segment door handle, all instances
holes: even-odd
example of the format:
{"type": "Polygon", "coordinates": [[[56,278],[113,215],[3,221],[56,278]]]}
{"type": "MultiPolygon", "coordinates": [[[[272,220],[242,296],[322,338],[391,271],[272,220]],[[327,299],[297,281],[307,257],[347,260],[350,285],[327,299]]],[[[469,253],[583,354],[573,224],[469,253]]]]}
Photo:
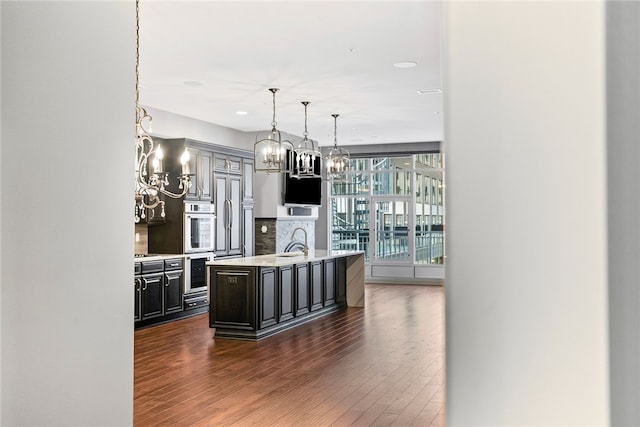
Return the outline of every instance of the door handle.
{"type": "Polygon", "coordinates": [[[229,228],[232,228],[233,224],[233,204],[231,199],[229,199],[229,228]]]}

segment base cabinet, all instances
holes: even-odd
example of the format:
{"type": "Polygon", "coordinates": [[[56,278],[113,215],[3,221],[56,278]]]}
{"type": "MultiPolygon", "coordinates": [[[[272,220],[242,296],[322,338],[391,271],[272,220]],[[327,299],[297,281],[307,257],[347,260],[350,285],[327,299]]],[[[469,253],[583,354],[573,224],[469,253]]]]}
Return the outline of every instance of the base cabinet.
{"type": "Polygon", "coordinates": [[[310,282],[309,284],[310,310],[313,311],[317,310],[323,307],[323,261],[309,262],[309,278],[310,282]]]}
{"type": "Polygon", "coordinates": [[[284,266],[278,268],[278,289],[279,293],[278,298],[279,304],[278,309],[278,322],[284,322],[293,318],[294,317],[295,295],[295,286],[293,274],[293,266],[284,266]]]}
{"type": "Polygon", "coordinates": [[[255,268],[242,269],[226,268],[214,268],[211,283],[210,324],[219,327],[225,327],[243,330],[254,330],[256,326],[256,312],[255,307],[256,299],[255,272],[255,268]]]}
{"type": "MultiPolygon", "coordinates": [[[[336,259],[328,259],[275,267],[216,265],[210,266],[210,286],[211,292],[210,315],[210,327],[215,328],[215,337],[240,339],[257,341],[265,337],[346,307],[346,289],[344,293],[345,299],[339,303],[335,297],[336,291],[336,276],[339,271],[336,267],[336,259]]],[[[340,271],[346,274],[346,267],[340,271]]],[[[346,276],[342,282],[346,284],[346,276]]]]}
{"type": "Polygon", "coordinates": [[[134,270],[134,319],[136,327],[146,326],[178,318],[184,310],[184,283],[183,258],[169,258],[171,259],[136,262],[134,270]]]}
{"type": "MultiPolygon", "coordinates": [[[[334,259],[329,259],[324,261],[324,305],[330,305],[336,303],[336,291],[335,287],[336,281],[335,282],[336,270],[335,266],[337,261],[334,259]]],[[[346,289],[345,291],[345,298],[346,296],[346,289]]]]}

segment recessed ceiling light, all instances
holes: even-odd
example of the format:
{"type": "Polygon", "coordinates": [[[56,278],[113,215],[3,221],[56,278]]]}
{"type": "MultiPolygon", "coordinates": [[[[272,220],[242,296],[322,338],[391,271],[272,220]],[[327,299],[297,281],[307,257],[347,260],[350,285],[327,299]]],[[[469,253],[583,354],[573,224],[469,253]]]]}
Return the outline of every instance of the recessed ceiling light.
{"type": "Polygon", "coordinates": [[[433,114],[435,115],[439,115],[442,113],[439,111],[434,111],[433,114]]]}
{"type": "Polygon", "coordinates": [[[245,111],[236,111],[236,115],[246,115],[249,114],[245,111]]]}
{"type": "Polygon", "coordinates": [[[393,64],[394,67],[399,68],[411,68],[417,66],[417,64],[416,62],[408,61],[400,61],[402,62],[397,62],[393,64]]]}
{"type": "Polygon", "coordinates": [[[184,84],[188,86],[203,86],[204,84],[203,82],[197,81],[184,81],[184,84]]]}
{"type": "Polygon", "coordinates": [[[349,48],[348,50],[347,48],[347,53],[355,53],[355,49],[353,48],[349,48]]]}
{"type": "Polygon", "coordinates": [[[417,93],[422,95],[423,94],[435,94],[442,93],[442,90],[438,88],[439,89],[432,89],[418,90],[417,93]]]}

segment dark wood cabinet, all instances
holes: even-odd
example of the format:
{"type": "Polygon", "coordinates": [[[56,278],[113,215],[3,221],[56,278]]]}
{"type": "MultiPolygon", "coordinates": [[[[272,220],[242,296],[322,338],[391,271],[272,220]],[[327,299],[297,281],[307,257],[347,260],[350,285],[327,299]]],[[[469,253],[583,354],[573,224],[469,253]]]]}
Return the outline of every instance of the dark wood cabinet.
{"type": "Polygon", "coordinates": [[[347,269],[346,258],[337,258],[336,261],[337,272],[336,277],[336,303],[346,303],[346,285],[347,269]]]}
{"type": "Polygon", "coordinates": [[[259,268],[258,290],[259,294],[258,300],[259,302],[259,319],[258,328],[262,329],[277,324],[278,292],[276,272],[276,267],[270,267],[268,268],[259,268]]]}
{"type": "Polygon", "coordinates": [[[346,274],[346,263],[344,258],[314,259],[303,261],[296,257],[292,264],[276,263],[264,265],[260,263],[245,265],[243,261],[238,260],[218,261],[209,267],[211,297],[210,306],[210,327],[215,329],[214,337],[241,339],[255,341],[346,307],[346,277],[338,279],[337,274],[346,274]],[[336,298],[338,282],[342,283],[340,294],[344,301],[340,304],[336,298]]]}
{"type": "Polygon", "coordinates": [[[309,263],[309,286],[310,308],[311,312],[317,310],[323,307],[323,265],[322,261],[314,261],[309,263]]]}
{"type": "Polygon", "coordinates": [[[152,274],[141,275],[142,286],[141,293],[141,319],[147,319],[162,316],[163,314],[163,306],[164,294],[163,290],[164,286],[163,273],[152,273],[152,274]]]}
{"type": "Polygon", "coordinates": [[[134,277],[134,321],[138,321],[141,320],[141,294],[142,284],[141,277],[138,275],[134,277]]]}
{"type": "Polygon", "coordinates": [[[307,263],[294,265],[295,279],[295,289],[296,293],[295,302],[296,302],[294,315],[297,317],[309,313],[309,267],[307,263]]]}
{"type": "Polygon", "coordinates": [[[254,268],[241,269],[220,267],[213,267],[211,282],[210,323],[212,327],[223,326],[238,329],[254,330],[256,325],[255,318],[256,295],[254,279],[255,273],[254,268]]]}
{"type": "Polygon", "coordinates": [[[183,310],[183,294],[182,290],[183,286],[183,270],[178,270],[176,271],[167,271],[164,275],[164,314],[167,314],[183,310]]]}
{"type": "Polygon", "coordinates": [[[282,266],[278,268],[278,277],[279,281],[278,285],[279,295],[279,305],[278,322],[283,322],[293,318],[294,317],[295,297],[295,286],[293,274],[293,266],[290,265],[286,266],[282,266]]]}
{"type": "Polygon", "coordinates": [[[191,184],[189,190],[185,196],[185,200],[208,201],[212,201],[212,171],[213,153],[210,151],[195,149],[187,143],[185,145],[188,150],[190,155],[189,166],[191,177],[191,184]]]}
{"type": "Polygon", "coordinates": [[[336,302],[336,296],[335,281],[336,271],[335,267],[336,261],[335,259],[328,259],[324,261],[324,304],[325,306],[333,304],[336,302]]]}
{"type": "Polygon", "coordinates": [[[143,261],[139,263],[134,263],[134,272],[139,273],[134,275],[134,320],[137,326],[152,324],[166,320],[165,316],[175,314],[183,311],[183,258],[172,258],[163,260],[143,261]]]}

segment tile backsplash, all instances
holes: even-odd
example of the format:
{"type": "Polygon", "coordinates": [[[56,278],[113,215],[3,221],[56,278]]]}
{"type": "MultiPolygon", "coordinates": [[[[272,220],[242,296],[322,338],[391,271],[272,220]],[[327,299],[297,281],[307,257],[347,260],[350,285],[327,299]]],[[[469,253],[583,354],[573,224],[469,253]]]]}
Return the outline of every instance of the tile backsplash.
{"type": "Polygon", "coordinates": [[[301,227],[307,231],[307,243],[310,250],[315,247],[315,220],[291,219],[286,220],[271,218],[255,218],[255,251],[256,255],[260,255],[285,252],[288,245],[295,241],[300,247],[304,242],[304,233],[301,231],[297,231],[292,241],[292,233],[297,227],[301,227]]]}

